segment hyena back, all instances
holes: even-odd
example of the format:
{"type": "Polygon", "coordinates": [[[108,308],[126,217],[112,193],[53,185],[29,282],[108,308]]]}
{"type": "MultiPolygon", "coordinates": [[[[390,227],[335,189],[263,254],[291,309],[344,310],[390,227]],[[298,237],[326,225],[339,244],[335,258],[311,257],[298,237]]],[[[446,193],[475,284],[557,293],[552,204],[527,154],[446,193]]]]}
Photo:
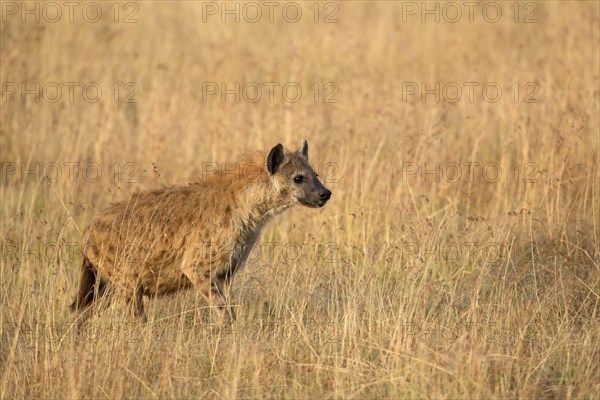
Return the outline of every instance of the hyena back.
{"type": "Polygon", "coordinates": [[[134,194],[126,201],[115,204],[103,211],[84,232],[83,261],[78,293],[70,308],[80,314],[80,323],[88,317],[96,300],[115,290],[130,302],[136,316],[146,320],[143,304],[143,296],[159,295],[194,286],[211,305],[220,310],[224,317],[236,318],[225,294],[234,273],[244,265],[265,224],[275,215],[296,204],[312,207],[322,207],[330,198],[331,192],[325,188],[308,162],[308,145],[305,139],[298,151],[286,151],[280,143],[267,153],[257,152],[245,155],[233,171],[227,168],[188,186],[176,186],[134,194]]]}

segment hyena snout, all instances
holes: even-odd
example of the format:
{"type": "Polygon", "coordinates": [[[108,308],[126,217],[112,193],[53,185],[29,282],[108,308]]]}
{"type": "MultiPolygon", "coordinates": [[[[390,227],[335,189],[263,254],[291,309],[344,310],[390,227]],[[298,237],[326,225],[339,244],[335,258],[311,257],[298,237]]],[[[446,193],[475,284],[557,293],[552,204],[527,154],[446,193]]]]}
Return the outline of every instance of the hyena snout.
{"type": "Polygon", "coordinates": [[[330,199],[332,193],[329,189],[325,188],[324,189],[324,190],[320,192],[319,193],[320,198],[325,202],[330,199]]]}
{"type": "Polygon", "coordinates": [[[332,192],[323,185],[319,180],[315,178],[312,190],[309,191],[307,196],[303,199],[299,201],[303,204],[310,207],[323,207],[327,202],[331,198],[332,192]]]}
{"type": "Polygon", "coordinates": [[[318,191],[318,194],[320,201],[317,203],[319,207],[321,207],[325,205],[327,201],[331,198],[332,192],[328,189],[325,187],[321,185],[322,186],[321,190],[318,191]]]}

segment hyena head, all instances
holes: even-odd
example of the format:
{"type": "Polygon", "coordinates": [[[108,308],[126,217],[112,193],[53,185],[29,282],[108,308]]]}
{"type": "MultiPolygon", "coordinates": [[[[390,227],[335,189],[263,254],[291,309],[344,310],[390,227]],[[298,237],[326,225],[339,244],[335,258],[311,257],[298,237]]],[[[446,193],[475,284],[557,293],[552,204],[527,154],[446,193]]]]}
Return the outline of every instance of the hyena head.
{"type": "Polygon", "coordinates": [[[300,148],[294,152],[285,151],[282,145],[278,144],[270,150],[266,160],[266,166],[278,195],[283,204],[288,205],[301,204],[308,207],[320,207],[324,206],[331,196],[332,192],[325,187],[319,180],[317,175],[308,162],[308,143],[304,139],[300,148]]]}

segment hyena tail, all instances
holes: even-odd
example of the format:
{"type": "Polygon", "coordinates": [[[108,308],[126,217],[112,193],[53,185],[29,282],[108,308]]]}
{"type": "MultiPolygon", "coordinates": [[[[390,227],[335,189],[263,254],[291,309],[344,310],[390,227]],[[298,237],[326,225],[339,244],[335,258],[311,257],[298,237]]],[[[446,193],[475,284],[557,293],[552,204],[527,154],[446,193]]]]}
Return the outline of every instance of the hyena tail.
{"type": "Polygon", "coordinates": [[[88,307],[95,301],[102,297],[106,293],[107,285],[106,281],[99,277],[95,266],[90,262],[88,258],[84,256],[83,260],[78,292],[74,301],[69,307],[72,312],[84,309],[88,307]]]}

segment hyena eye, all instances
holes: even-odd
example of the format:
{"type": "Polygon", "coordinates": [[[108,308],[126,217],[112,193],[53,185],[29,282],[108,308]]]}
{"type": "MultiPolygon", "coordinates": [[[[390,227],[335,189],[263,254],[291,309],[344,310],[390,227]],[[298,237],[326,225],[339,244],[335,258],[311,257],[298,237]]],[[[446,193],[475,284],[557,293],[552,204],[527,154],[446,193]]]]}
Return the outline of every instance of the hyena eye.
{"type": "Polygon", "coordinates": [[[298,184],[302,183],[304,181],[305,177],[301,175],[297,175],[299,176],[294,177],[294,182],[298,184]]]}

